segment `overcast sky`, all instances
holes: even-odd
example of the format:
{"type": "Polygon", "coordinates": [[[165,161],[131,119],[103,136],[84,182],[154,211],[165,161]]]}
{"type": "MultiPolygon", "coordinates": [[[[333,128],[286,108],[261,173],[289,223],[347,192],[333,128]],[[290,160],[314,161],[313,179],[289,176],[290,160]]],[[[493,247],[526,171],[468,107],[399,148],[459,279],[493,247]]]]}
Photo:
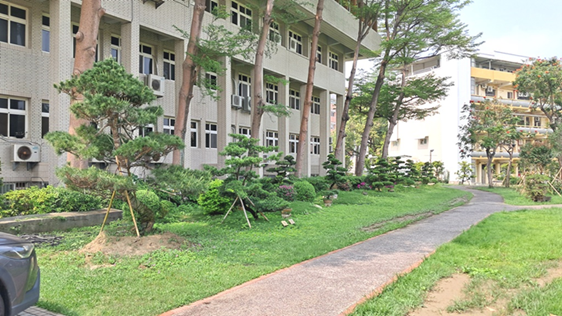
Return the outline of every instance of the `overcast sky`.
{"type": "Polygon", "coordinates": [[[461,10],[460,15],[461,21],[467,24],[471,35],[483,32],[482,38],[486,43],[482,45],[481,50],[486,51],[494,50],[534,57],[548,58],[553,56],[562,57],[562,28],[562,0],[474,0],[468,6],[461,10]]]}

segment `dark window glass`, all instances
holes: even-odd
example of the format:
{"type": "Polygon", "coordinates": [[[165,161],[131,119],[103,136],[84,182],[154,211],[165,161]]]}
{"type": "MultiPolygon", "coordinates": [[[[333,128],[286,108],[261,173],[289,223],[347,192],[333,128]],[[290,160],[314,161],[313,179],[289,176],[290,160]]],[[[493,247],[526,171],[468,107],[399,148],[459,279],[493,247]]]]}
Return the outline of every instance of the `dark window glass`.
{"type": "Polygon", "coordinates": [[[42,138],[43,138],[45,134],[49,132],[49,117],[42,117],[42,138]]]}
{"type": "Polygon", "coordinates": [[[79,26],[77,25],[72,25],[72,30],[74,35],[75,34],[78,32],[79,28],[79,26]]]}
{"type": "Polygon", "coordinates": [[[12,21],[10,23],[10,43],[16,45],[25,46],[25,41],[26,31],[25,26],[26,25],[12,21]]]}
{"type": "Polygon", "coordinates": [[[238,25],[238,14],[233,12],[231,16],[231,22],[236,25],[238,25]]]}
{"type": "Polygon", "coordinates": [[[6,108],[8,108],[8,100],[4,98],[0,98],[0,108],[8,109],[6,108]]]}
{"type": "Polygon", "coordinates": [[[46,26],[50,26],[50,18],[46,16],[42,16],[42,25],[46,26]]]}
{"type": "Polygon", "coordinates": [[[11,16],[23,19],[26,19],[26,10],[15,7],[11,7],[11,16]]]}
{"type": "Polygon", "coordinates": [[[42,51],[47,52],[51,51],[50,50],[50,31],[46,30],[42,30],[42,51]]]}
{"type": "Polygon", "coordinates": [[[10,117],[10,137],[23,138],[25,135],[25,117],[26,116],[22,115],[11,114],[10,117]]]}
{"type": "Polygon", "coordinates": [[[0,20],[0,42],[7,42],[8,40],[8,27],[7,20],[1,19],[0,20]]]}
{"type": "Polygon", "coordinates": [[[42,103],[42,113],[49,113],[49,103],[42,103]]]}
{"type": "Polygon", "coordinates": [[[164,59],[170,59],[169,56],[170,54],[168,52],[164,52],[163,55],[164,59]]]}
{"type": "Polygon", "coordinates": [[[10,109],[21,110],[25,110],[25,101],[21,100],[10,99],[10,109]]]}
{"type": "Polygon", "coordinates": [[[143,53],[150,54],[152,54],[152,48],[148,46],[144,46],[143,44],[142,49],[143,53]]]}
{"type": "Polygon", "coordinates": [[[5,4],[0,4],[0,13],[3,14],[7,15],[8,13],[8,6],[5,4]]]}
{"type": "Polygon", "coordinates": [[[8,136],[8,132],[7,127],[8,127],[8,123],[7,118],[8,120],[8,114],[4,113],[0,113],[0,135],[3,136],[8,136]]]}
{"type": "Polygon", "coordinates": [[[120,46],[120,39],[117,37],[113,37],[112,35],[111,40],[111,44],[116,46],[120,46]]]}

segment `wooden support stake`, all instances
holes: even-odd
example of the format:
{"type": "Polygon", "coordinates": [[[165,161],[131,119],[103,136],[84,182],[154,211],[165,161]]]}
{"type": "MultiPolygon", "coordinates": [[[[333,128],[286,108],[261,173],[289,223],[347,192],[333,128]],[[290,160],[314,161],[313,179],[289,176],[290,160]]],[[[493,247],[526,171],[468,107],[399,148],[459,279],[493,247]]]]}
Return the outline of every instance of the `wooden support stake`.
{"type": "Polygon", "coordinates": [[[243,210],[245,216],[250,229],[252,228],[248,217],[247,214],[244,203],[243,203],[242,199],[238,196],[238,200],[239,199],[242,206],[243,210]]]}
{"type": "Polygon", "coordinates": [[[109,214],[110,212],[111,207],[116,193],[116,190],[114,190],[111,197],[103,222],[101,227],[99,235],[100,234],[101,234],[103,230],[109,214]]]}
{"type": "Polygon", "coordinates": [[[133,211],[132,205],[127,189],[125,192],[126,197],[129,207],[134,224],[136,230],[137,236],[138,237],[140,237],[139,229],[138,228],[135,217],[133,211]]]}
{"type": "Polygon", "coordinates": [[[236,202],[237,202],[239,198],[237,195],[237,197],[234,201],[229,209],[221,222],[222,224],[226,218],[229,214],[233,208],[236,202]]]}
{"type": "MultiPolygon", "coordinates": [[[[268,218],[265,215],[262,211],[258,211],[264,218],[265,220],[269,222],[268,218]]],[[[247,196],[246,198],[252,205],[253,206],[255,207],[255,205],[247,196]]]]}

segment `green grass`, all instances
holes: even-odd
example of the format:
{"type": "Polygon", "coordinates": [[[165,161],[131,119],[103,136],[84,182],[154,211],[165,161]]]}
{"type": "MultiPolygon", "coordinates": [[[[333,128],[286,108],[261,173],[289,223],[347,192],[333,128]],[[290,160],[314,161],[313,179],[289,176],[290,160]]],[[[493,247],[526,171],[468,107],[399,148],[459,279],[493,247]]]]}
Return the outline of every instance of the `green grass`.
{"type": "Polygon", "coordinates": [[[539,287],[533,279],[543,276],[549,268],[562,258],[562,209],[553,208],[549,209],[494,214],[449,243],[444,245],[412,272],[400,278],[393,284],[389,286],[378,296],[359,306],[352,315],[405,315],[414,308],[421,306],[426,295],[439,279],[461,272],[469,274],[472,279],[466,290],[468,299],[459,300],[449,307],[450,312],[479,309],[514,291],[518,294],[510,298],[508,305],[508,314],[512,314],[515,309],[524,310],[528,316],[560,315],[562,314],[562,280],[557,280],[543,288],[539,287]]]}
{"type": "Polygon", "coordinates": [[[260,276],[349,245],[407,224],[403,223],[390,223],[375,231],[365,232],[360,228],[407,214],[414,214],[432,211],[436,213],[444,211],[462,203],[460,197],[468,197],[468,193],[438,186],[419,189],[403,188],[393,193],[369,192],[368,196],[358,192],[342,192],[332,207],[321,209],[308,203],[296,202],[292,204],[295,225],[284,228],[280,223],[282,219],[279,213],[266,213],[271,222],[251,219],[253,229],[248,229],[241,211],[236,211],[221,224],[222,215],[213,217],[194,213],[190,222],[157,225],[159,230],[175,233],[200,246],[181,250],[161,250],[139,257],[109,257],[98,254],[91,259],[95,264],[104,264],[102,268],[90,269],[83,254],[78,253],[78,249],[93,239],[97,233],[97,228],[90,228],[67,234],[63,243],[55,248],[38,248],[39,261],[42,271],[42,291],[39,306],[70,316],[79,315],[155,315],[212,295],[260,276]]]}
{"type": "Polygon", "coordinates": [[[557,195],[552,195],[551,198],[552,198],[550,202],[534,202],[519,193],[515,188],[495,187],[491,188],[485,187],[477,187],[477,189],[494,193],[501,195],[504,199],[504,203],[511,205],[539,205],[558,204],[562,204],[562,197],[557,195]]]}

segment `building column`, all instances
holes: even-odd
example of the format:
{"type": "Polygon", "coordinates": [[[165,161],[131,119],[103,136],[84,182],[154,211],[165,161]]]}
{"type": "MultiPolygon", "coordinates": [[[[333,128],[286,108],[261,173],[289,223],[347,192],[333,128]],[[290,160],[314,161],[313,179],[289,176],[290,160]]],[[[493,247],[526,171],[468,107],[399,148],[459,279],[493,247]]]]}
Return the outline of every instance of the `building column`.
{"type": "Polygon", "coordinates": [[[132,14],[131,21],[125,22],[121,25],[122,51],[122,63],[125,69],[134,76],[138,78],[139,72],[139,56],[140,34],[140,8],[141,2],[137,1],[133,1],[131,6],[132,6],[131,12],[132,14]]]}
{"type": "Polygon", "coordinates": [[[319,175],[324,176],[326,173],[324,168],[322,168],[322,163],[326,161],[329,153],[329,149],[330,145],[329,141],[330,135],[330,126],[331,110],[331,106],[330,91],[325,90],[320,93],[320,103],[321,107],[320,112],[320,122],[319,126],[320,148],[319,171],[319,175]]]}
{"type": "MultiPolygon", "coordinates": [[[[310,160],[309,140],[310,138],[310,112],[309,116],[307,132],[305,139],[299,139],[299,144],[304,141],[304,153],[302,153],[303,157],[303,161],[301,173],[301,177],[308,177],[311,175],[310,160]]],[[[302,105],[300,110],[299,125],[302,119],[302,115],[304,110],[304,106],[306,94],[306,84],[302,84],[300,88],[301,102],[302,105]]]]}
{"type": "MultiPolygon", "coordinates": [[[[333,144],[334,150],[336,145],[336,144],[343,114],[343,110],[345,98],[345,96],[341,95],[337,95],[336,98],[336,134],[334,135],[333,144]]],[[[343,167],[346,167],[345,162],[345,137],[344,140],[342,144],[342,150],[340,151],[340,155],[336,158],[342,161],[343,167]]]]}
{"type": "MultiPolygon", "coordinates": [[[[232,82],[232,66],[230,60],[223,56],[220,61],[222,62],[224,69],[225,67],[224,75],[217,78],[218,86],[222,88],[220,94],[220,98],[217,102],[218,111],[217,112],[217,153],[222,152],[229,142],[231,138],[227,135],[231,132],[232,119],[231,96],[235,92],[232,82]]],[[[224,168],[226,156],[218,155],[217,162],[217,168],[224,168]]],[[[201,126],[202,133],[204,136],[205,128],[203,121],[201,126]]]]}
{"type": "MultiPolygon", "coordinates": [[[[289,154],[289,150],[288,142],[289,136],[289,120],[296,118],[288,116],[279,116],[278,119],[278,124],[279,146],[279,152],[283,152],[283,157],[289,154]]],[[[279,84],[279,98],[278,102],[285,105],[288,109],[289,105],[289,92],[290,90],[289,77],[285,76],[284,80],[288,83],[286,84],[279,84]]]]}
{"type": "Polygon", "coordinates": [[[481,178],[482,172],[482,168],[480,163],[476,162],[475,164],[476,170],[475,169],[476,176],[475,181],[476,179],[476,184],[480,184],[482,183],[481,178]]]}
{"type": "MultiPolygon", "coordinates": [[[[50,0],[50,45],[51,49],[49,54],[50,70],[50,83],[58,83],[71,78],[73,66],[72,49],[73,45],[71,29],[71,0],[50,0]]],[[[50,89],[49,98],[50,108],[49,125],[50,131],[68,131],[70,115],[70,97],[66,94],[60,93],[55,89],[50,89]]],[[[51,162],[51,166],[56,166],[60,167],[66,164],[67,155],[62,155],[58,156],[52,151],[48,160],[51,162]]],[[[49,172],[49,183],[54,184],[59,182],[53,172],[49,172]]]]}

